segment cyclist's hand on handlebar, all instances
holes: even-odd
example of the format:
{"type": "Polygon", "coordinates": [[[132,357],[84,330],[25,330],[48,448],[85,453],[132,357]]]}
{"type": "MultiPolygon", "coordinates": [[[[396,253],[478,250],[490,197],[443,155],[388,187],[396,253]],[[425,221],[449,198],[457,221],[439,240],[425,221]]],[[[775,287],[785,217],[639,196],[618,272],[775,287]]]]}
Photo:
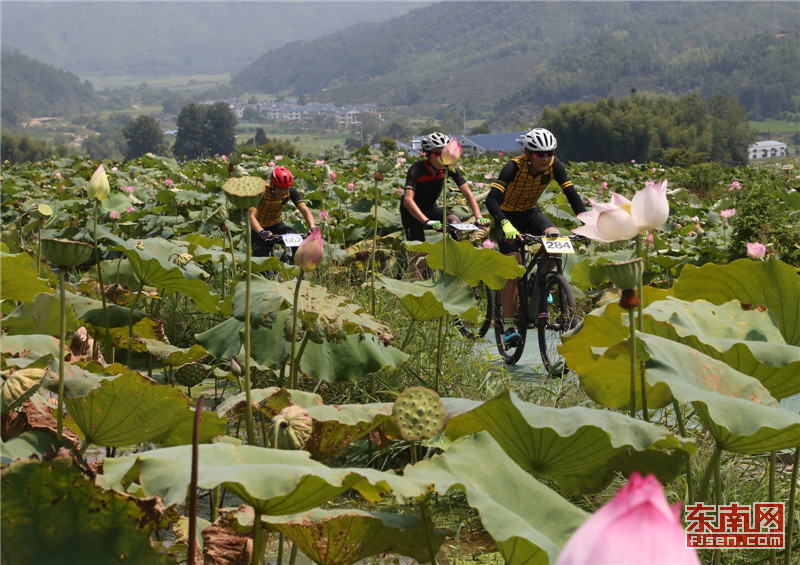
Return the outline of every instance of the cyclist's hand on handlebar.
{"type": "Polygon", "coordinates": [[[501,221],[501,227],[504,235],[506,239],[512,240],[517,238],[520,234],[520,233],[507,218],[501,221]]]}
{"type": "Polygon", "coordinates": [[[476,225],[480,227],[486,226],[490,224],[491,223],[490,219],[481,217],[483,218],[477,218],[475,222],[476,225]]]}
{"type": "Polygon", "coordinates": [[[549,228],[545,230],[545,232],[544,236],[547,237],[558,237],[561,235],[560,231],[556,228],[549,228]]]}
{"type": "Polygon", "coordinates": [[[310,236],[321,228],[317,227],[313,227],[306,232],[304,236],[306,238],[310,236]]]}
{"type": "Polygon", "coordinates": [[[274,234],[270,231],[263,229],[261,230],[260,230],[258,234],[261,239],[263,240],[267,240],[272,238],[274,234]]]}
{"type": "Polygon", "coordinates": [[[436,220],[429,220],[425,222],[425,226],[430,229],[436,230],[440,230],[442,228],[442,224],[440,221],[436,220]]]}

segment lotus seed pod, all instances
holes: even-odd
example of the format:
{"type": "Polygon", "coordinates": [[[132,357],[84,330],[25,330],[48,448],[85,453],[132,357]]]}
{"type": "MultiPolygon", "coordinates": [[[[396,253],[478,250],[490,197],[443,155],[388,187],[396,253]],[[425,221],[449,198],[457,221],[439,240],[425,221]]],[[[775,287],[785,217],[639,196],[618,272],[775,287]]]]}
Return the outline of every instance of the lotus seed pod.
{"type": "Polygon", "coordinates": [[[408,441],[418,441],[434,437],[441,429],[444,423],[445,413],[444,407],[438,394],[432,390],[422,387],[409,387],[398,396],[393,406],[392,413],[393,418],[399,429],[402,437],[408,441]]]}
{"type": "Polygon", "coordinates": [[[190,387],[198,385],[205,379],[208,374],[208,368],[201,363],[191,362],[180,366],[175,372],[174,376],[176,381],[183,386],[190,387]]]}
{"type": "Polygon", "coordinates": [[[385,157],[380,157],[377,163],[377,170],[383,174],[389,173],[394,167],[394,163],[385,157]]]}
{"type": "Polygon", "coordinates": [[[258,205],[265,191],[266,183],[262,178],[254,176],[232,177],[224,182],[222,189],[225,193],[232,207],[239,209],[247,209],[258,205]]]}
{"type": "Polygon", "coordinates": [[[188,253],[180,253],[176,251],[169,256],[169,261],[177,265],[182,267],[189,263],[192,259],[192,255],[188,253]]]}
{"type": "Polygon", "coordinates": [[[42,252],[50,263],[60,268],[70,268],[79,266],[89,258],[94,248],[90,245],[85,243],[61,239],[49,238],[41,238],[42,252]]]}
{"type": "Polygon", "coordinates": [[[281,410],[281,412],[272,419],[269,429],[269,435],[272,440],[271,446],[280,449],[301,450],[305,445],[306,441],[310,438],[313,427],[313,421],[306,409],[297,405],[291,405],[281,410]]]}
{"type": "Polygon", "coordinates": [[[39,203],[37,202],[33,204],[29,210],[31,217],[41,219],[49,217],[53,214],[53,210],[51,206],[45,203],[39,203]]]}
{"type": "Polygon", "coordinates": [[[219,225],[223,223],[227,218],[227,210],[224,205],[220,205],[211,212],[208,217],[206,221],[213,225],[219,225]]]}

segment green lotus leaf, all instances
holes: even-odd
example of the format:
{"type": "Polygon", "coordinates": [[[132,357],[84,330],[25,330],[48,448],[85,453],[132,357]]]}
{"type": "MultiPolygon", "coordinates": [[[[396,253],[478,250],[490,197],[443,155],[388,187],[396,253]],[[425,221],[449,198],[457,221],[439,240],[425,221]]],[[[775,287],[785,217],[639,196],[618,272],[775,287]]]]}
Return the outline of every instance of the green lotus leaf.
{"type": "Polygon", "coordinates": [[[238,354],[242,347],[240,333],[244,327],[244,323],[234,318],[228,318],[223,322],[199,334],[194,335],[200,345],[201,345],[212,355],[220,359],[228,359],[238,354]]]}
{"type": "Polygon", "coordinates": [[[146,347],[148,352],[167,365],[176,367],[188,363],[197,361],[205,357],[208,353],[202,345],[194,344],[188,348],[180,348],[157,340],[147,339],[140,340],[146,347]]]}
{"type": "Polygon", "coordinates": [[[45,372],[45,368],[40,368],[26,367],[26,368],[15,371],[9,375],[4,375],[0,389],[0,412],[4,415],[8,413],[20,405],[35,392],[41,386],[41,382],[45,372]]]}
{"type": "MultiPolygon", "coordinates": [[[[315,563],[327,565],[348,565],[378,554],[388,552],[410,557],[420,563],[430,562],[426,524],[419,516],[404,514],[400,515],[360,510],[330,510],[314,509],[306,513],[275,517],[269,516],[262,519],[268,530],[282,533],[315,563]]],[[[430,532],[430,537],[434,552],[438,552],[445,538],[441,533],[430,532]]]]}
{"type": "Polygon", "coordinates": [[[687,265],[674,285],[673,294],[678,298],[689,300],[704,299],[718,305],[736,299],[754,309],[764,305],[776,321],[786,343],[800,347],[800,287],[796,268],[770,257],[766,261],[758,262],[747,259],[740,259],[725,265],[719,265],[708,263],[699,268],[691,265],[687,265]]]}
{"type": "Polygon", "coordinates": [[[463,399],[443,399],[448,415],[444,433],[452,440],[485,429],[519,466],[535,474],[553,477],[566,493],[596,492],[608,485],[622,462],[627,461],[629,455],[637,454],[637,459],[627,462],[627,469],[654,472],[661,482],[671,482],[685,459],[685,452],[692,453],[697,449],[694,441],[681,438],[661,427],[613,411],[576,407],[557,409],[524,402],[507,390],[493,399],[482,403],[463,399]],[[659,469],[657,465],[648,464],[648,457],[650,453],[658,462],[675,458],[676,464],[669,468],[659,469]],[[635,467],[637,461],[647,465],[643,470],[635,467]]]}
{"type": "Polygon", "coordinates": [[[622,251],[606,252],[598,253],[572,266],[569,274],[569,278],[572,285],[584,290],[606,286],[608,279],[604,265],[611,263],[624,261],[631,258],[631,253],[628,249],[622,251]]]}
{"type": "Polygon", "coordinates": [[[383,427],[388,435],[399,438],[399,432],[392,417],[392,403],[370,403],[372,404],[320,405],[306,407],[313,421],[313,429],[311,437],[307,440],[304,449],[310,452],[315,459],[324,459],[334,456],[358,439],[363,438],[379,428],[383,427]]]}
{"type": "MultiPolygon", "coordinates": [[[[108,375],[100,374],[87,370],[76,364],[64,362],[64,399],[76,398],[85,396],[95,389],[99,388],[102,382],[108,375]]],[[[59,389],[59,374],[58,363],[52,360],[42,380],[41,386],[53,393],[57,393],[59,389]]],[[[57,360],[58,355],[54,356],[57,360]]]]}
{"type": "MultiPolygon", "coordinates": [[[[240,498],[257,512],[264,515],[284,515],[308,511],[352,489],[356,490],[368,501],[374,503],[390,492],[402,497],[422,496],[424,493],[417,484],[399,476],[370,469],[330,468],[311,459],[308,452],[216,443],[199,445],[198,454],[198,487],[210,490],[219,485],[240,498]]],[[[122,490],[128,489],[136,481],[139,486],[134,486],[138,494],[146,496],[159,496],[167,506],[182,503],[186,497],[192,456],[191,445],[167,448],[105,460],[104,481],[108,486],[122,490]]]]}
{"type": "MultiPolygon", "coordinates": [[[[72,309],[76,318],[84,320],[90,324],[101,327],[105,326],[105,315],[103,311],[102,301],[70,292],[66,292],[65,296],[69,305],[72,309]]],[[[130,308],[111,303],[106,303],[106,310],[108,317],[109,328],[127,327],[129,323],[131,312],[130,308]]],[[[137,322],[146,317],[146,313],[139,310],[134,310],[133,315],[134,321],[137,322]]]]}
{"type": "Polygon", "coordinates": [[[0,340],[0,350],[4,356],[10,356],[6,361],[9,365],[24,366],[29,364],[30,360],[34,360],[44,356],[51,356],[57,359],[59,355],[59,340],[55,337],[44,335],[24,335],[18,336],[4,335],[2,340],[0,340]]]}
{"type": "Polygon", "coordinates": [[[702,300],[688,302],[671,298],[650,305],[644,310],[643,327],[645,332],[667,338],[684,344],[711,357],[722,361],[738,371],[758,379],[769,391],[772,397],[779,399],[800,393],[800,347],[787,345],[768,313],[755,310],[742,310],[739,301],[733,301],[717,306],[702,300]]]}
{"type": "MultiPolygon", "coordinates": [[[[34,334],[44,334],[56,337],[60,336],[61,327],[60,322],[60,299],[54,295],[40,292],[31,302],[25,302],[3,319],[3,325],[8,327],[9,334],[25,335],[34,334]]],[[[71,308],[66,307],[65,330],[71,332],[78,328],[79,324],[71,308]]]]}
{"type": "Polygon", "coordinates": [[[89,259],[93,249],[91,245],[82,242],[63,239],[51,238],[41,238],[42,253],[52,265],[60,268],[69,267],[67,268],[77,267],[89,259]]]}
{"type": "Polygon", "coordinates": [[[48,286],[45,280],[38,278],[36,262],[28,253],[19,253],[13,254],[0,252],[0,286],[2,290],[3,299],[11,299],[23,302],[32,300],[40,293],[53,293],[52,289],[48,286]]]}
{"type": "Polygon", "coordinates": [[[52,435],[37,431],[27,431],[7,441],[0,443],[2,454],[0,458],[0,463],[6,465],[10,464],[13,460],[27,458],[34,456],[43,459],[44,454],[51,450],[57,450],[62,447],[69,449],[73,448],[72,444],[65,440],[60,441],[52,435]]]}
{"type": "MultiPolygon", "coordinates": [[[[134,371],[130,371],[117,376],[104,379],[99,387],[82,397],[65,399],[69,414],[70,428],[86,441],[94,445],[112,447],[122,447],[150,441],[170,445],[191,443],[194,414],[191,399],[175,388],[158,384],[134,371]]],[[[212,412],[203,413],[199,442],[205,442],[218,435],[224,435],[227,422],[212,412]]]]}
{"type": "Polygon", "coordinates": [[[217,311],[220,299],[218,295],[210,290],[209,286],[198,278],[193,278],[184,270],[180,267],[159,256],[155,256],[136,247],[137,242],[133,240],[127,240],[113,249],[125,252],[132,267],[140,283],[145,286],[155,287],[166,296],[173,293],[179,293],[190,298],[202,312],[213,313],[217,311]]]}
{"type": "MultiPolygon", "coordinates": [[[[308,408],[322,404],[322,399],[318,394],[295,390],[289,390],[278,387],[270,387],[263,389],[251,389],[251,400],[254,409],[271,418],[278,414],[282,409],[293,404],[308,408]]],[[[232,418],[245,414],[246,393],[242,392],[228,399],[217,407],[217,413],[221,416],[232,418]]]]}
{"type": "MultiPolygon", "coordinates": [[[[524,272],[524,268],[511,257],[499,253],[495,250],[475,247],[470,241],[463,241],[457,242],[446,236],[446,267],[445,272],[457,276],[471,286],[476,286],[482,281],[490,288],[498,290],[504,286],[507,279],[521,276],[524,272]]],[[[427,261],[430,267],[437,269],[442,269],[443,247],[440,242],[405,243],[410,251],[427,253],[427,261]]]]}
{"type": "Polygon", "coordinates": [[[18,460],[2,471],[3,511],[2,543],[0,553],[3,563],[46,563],[53,564],[90,563],[100,565],[126,564],[157,565],[175,563],[170,557],[153,549],[149,538],[152,531],[164,525],[161,518],[163,508],[157,499],[138,499],[122,493],[98,487],[67,457],[58,457],[51,461],[41,462],[35,459],[18,460]]]}
{"type": "Polygon", "coordinates": [[[367,334],[362,337],[358,335],[350,335],[342,342],[325,342],[320,344],[309,341],[300,361],[300,370],[315,379],[322,379],[328,382],[341,382],[360,379],[371,373],[386,369],[394,369],[402,365],[409,357],[406,353],[392,346],[383,344],[375,335],[367,334]]]}
{"type": "Polygon", "coordinates": [[[381,276],[376,277],[376,287],[385,289],[399,299],[414,321],[429,321],[447,315],[459,316],[473,322],[477,322],[477,305],[471,287],[456,277],[446,274],[439,279],[416,282],[407,282],[381,276]]]}
{"type": "MultiPolygon", "coordinates": [[[[331,293],[324,287],[306,282],[302,282],[298,302],[298,317],[305,328],[312,328],[318,323],[333,327],[340,327],[345,334],[354,335],[374,334],[386,343],[390,343],[392,339],[390,328],[366,313],[360,305],[349,302],[347,298],[331,293]]],[[[290,308],[293,304],[296,282],[279,282],[261,279],[256,279],[251,284],[251,322],[254,327],[263,326],[271,327],[276,322],[278,310],[290,308]]],[[[245,284],[241,282],[235,286],[233,305],[233,315],[239,320],[244,321],[245,301],[245,284]]]]}
{"type": "Polygon", "coordinates": [[[800,446],[800,416],[781,408],[759,381],[730,369],[728,365],[669,340],[643,333],[642,338],[651,357],[647,364],[646,378],[650,384],[657,382],[664,383],[679,402],[691,404],[720,447],[728,451],[747,453],[758,453],[800,446]]]}
{"type": "Polygon", "coordinates": [[[465,492],[469,505],[477,510],[486,531],[492,536],[506,563],[513,565],[547,565],[552,563],[571,535],[590,515],[574,506],[517,465],[488,433],[480,432],[475,436],[450,447],[446,453],[405,468],[403,476],[422,485],[428,485],[436,492],[443,495],[453,488],[465,492]]]}

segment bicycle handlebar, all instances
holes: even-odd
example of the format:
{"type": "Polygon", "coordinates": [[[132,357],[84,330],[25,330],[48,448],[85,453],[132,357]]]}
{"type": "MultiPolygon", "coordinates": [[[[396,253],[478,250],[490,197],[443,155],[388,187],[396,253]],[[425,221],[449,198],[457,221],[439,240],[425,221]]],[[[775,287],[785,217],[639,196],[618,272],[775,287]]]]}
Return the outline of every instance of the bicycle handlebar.
{"type": "Polygon", "coordinates": [[[592,241],[584,236],[575,234],[567,235],[550,236],[540,235],[535,235],[526,233],[522,233],[518,236],[521,238],[525,245],[541,244],[544,240],[554,238],[552,237],[566,238],[572,241],[576,241],[582,243],[587,243],[592,241]]]}

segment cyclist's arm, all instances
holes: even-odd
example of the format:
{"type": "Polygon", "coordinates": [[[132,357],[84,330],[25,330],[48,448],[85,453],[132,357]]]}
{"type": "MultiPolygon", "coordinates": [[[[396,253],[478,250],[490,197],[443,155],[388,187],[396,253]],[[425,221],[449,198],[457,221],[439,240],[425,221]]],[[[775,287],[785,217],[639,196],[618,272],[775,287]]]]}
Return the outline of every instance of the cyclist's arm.
{"type": "Polygon", "coordinates": [[[559,185],[569,202],[575,215],[586,211],[586,208],[580,196],[576,190],[572,182],[568,177],[564,165],[560,161],[556,161],[553,166],[553,177],[559,185]]]}
{"type": "Polygon", "coordinates": [[[498,224],[507,218],[501,208],[507,186],[516,176],[518,168],[515,162],[509,161],[503,168],[495,181],[492,183],[489,195],[486,200],[486,207],[489,212],[496,220],[498,224]]]}
{"type": "Polygon", "coordinates": [[[429,220],[441,221],[439,218],[428,218],[421,210],[415,202],[415,189],[408,186],[406,186],[404,191],[403,200],[403,205],[411,214],[417,220],[424,224],[429,220]]]}
{"type": "Polygon", "coordinates": [[[256,233],[260,232],[263,228],[260,224],[257,219],[257,208],[249,208],[249,221],[251,229],[256,233]]]}
{"type": "Polygon", "coordinates": [[[290,198],[298,210],[304,218],[309,230],[313,230],[316,226],[312,213],[306,204],[301,198],[296,188],[290,188],[289,193],[290,198]]]}

